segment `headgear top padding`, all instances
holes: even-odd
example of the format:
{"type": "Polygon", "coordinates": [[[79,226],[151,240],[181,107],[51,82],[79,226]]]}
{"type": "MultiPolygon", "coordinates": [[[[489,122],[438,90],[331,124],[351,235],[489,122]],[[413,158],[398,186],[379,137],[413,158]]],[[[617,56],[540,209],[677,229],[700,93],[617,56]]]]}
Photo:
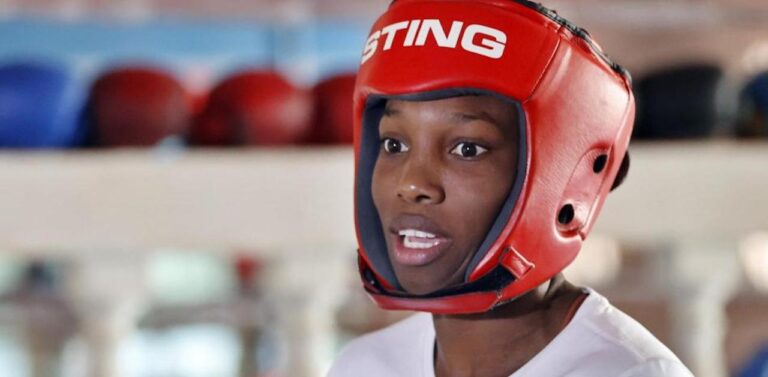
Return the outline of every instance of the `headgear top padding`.
{"type": "Polygon", "coordinates": [[[85,91],[81,84],[62,68],[50,65],[34,64],[11,64],[0,67],[0,147],[25,148],[46,148],[74,146],[80,143],[84,136],[83,128],[80,120],[85,100],[85,91]]]}
{"type": "Polygon", "coordinates": [[[375,23],[364,49],[355,92],[354,113],[356,170],[355,187],[355,218],[359,249],[360,272],[366,289],[376,302],[384,308],[428,311],[438,313],[459,313],[482,312],[509,301],[545,282],[564,269],[575,257],[595,221],[625,155],[634,119],[634,103],[629,75],[605,56],[584,30],[574,26],[543,7],[526,1],[500,0],[454,1],[399,0],[375,23]],[[382,115],[384,100],[392,98],[426,100],[478,93],[501,96],[518,105],[521,115],[521,156],[514,187],[485,240],[472,258],[463,284],[421,296],[409,294],[400,288],[388,256],[381,225],[371,194],[371,180],[379,149],[378,125],[382,115]]]}
{"type": "Polygon", "coordinates": [[[187,131],[191,117],[191,99],[180,83],[170,74],[154,68],[134,67],[127,67],[109,71],[96,80],[92,88],[89,101],[89,110],[96,144],[108,146],[151,146],[170,136],[178,136],[187,131]]]}
{"type": "Polygon", "coordinates": [[[311,103],[309,95],[305,91],[295,87],[276,72],[251,70],[238,73],[225,79],[212,90],[205,108],[195,121],[190,136],[191,143],[197,145],[217,146],[234,145],[270,145],[295,144],[305,140],[310,130],[311,103]]]}

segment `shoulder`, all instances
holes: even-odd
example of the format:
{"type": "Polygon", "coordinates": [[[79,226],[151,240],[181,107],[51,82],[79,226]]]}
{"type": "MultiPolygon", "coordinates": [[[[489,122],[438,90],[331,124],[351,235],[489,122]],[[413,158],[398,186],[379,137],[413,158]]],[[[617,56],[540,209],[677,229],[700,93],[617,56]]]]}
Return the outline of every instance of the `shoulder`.
{"type": "Polygon", "coordinates": [[[362,336],[353,340],[346,345],[334,362],[328,375],[330,377],[358,377],[364,374],[374,377],[384,377],[404,375],[413,375],[415,371],[420,371],[424,362],[424,355],[434,338],[434,332],[431,315],[427,313],[418,313],[383,329],[362,336]],[[370,375],[371,371],[376,371],[376,375],[370,375]]]}
{"type": "Polygon", "coordinates": [[[591,339],[587,350],[593,353],[595,361],[600,360],[596,366],[604,370],[608,368],[613,370],[610,375],[626,377],[633,376],[693,376],[674,353],[637,321],[614,306],[604,297],[590,288],[590,297],[574,318],[574,325],[576,332],[581,332],[585,339],[591,339]]]}
{"type": "Polygon", "coordinates": [[[675,360],[660,358],[645,360],[645,361],[627,370],[618,377],[693,377],[693,375],[679,360],[675,360]]]}
{"type": "Polygon", "coordinates": [[[603,342],[605,347],[639,361],[655,359],[663,359],[678,360],[676,356],[662,343],[642,325],[634,319],[612,305],[605,297],[590,289],[589,306],[584,308],[584,312],[577,324],[581,326],[603,342]]]}
{"type": "Polygon", "coordinates": [[[671,351],[638,322],[609,303],[607,299],[593,290],[589,290],[589,295],[565,329],[527,365],[522,368],[520,375],[562,375],[572,377],[608,377],[659,377],[663,376],[678,377],[692,377],[691,373],[671,351]]]}

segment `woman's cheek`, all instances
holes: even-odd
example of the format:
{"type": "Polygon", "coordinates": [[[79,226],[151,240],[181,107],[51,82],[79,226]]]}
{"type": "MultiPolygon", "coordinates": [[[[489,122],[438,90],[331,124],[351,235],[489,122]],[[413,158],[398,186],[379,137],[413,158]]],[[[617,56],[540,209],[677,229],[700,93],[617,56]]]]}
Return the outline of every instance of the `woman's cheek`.
{"type": "Polygon", "coordinates": [[[475,192],[487,190],[489,186],[500,184],[492,179],[496,176],[488,166],[466,164],[462,166],[448,170],[444,177],[444,181],[447,185],[446,190],[458,192],[475,192]]]}

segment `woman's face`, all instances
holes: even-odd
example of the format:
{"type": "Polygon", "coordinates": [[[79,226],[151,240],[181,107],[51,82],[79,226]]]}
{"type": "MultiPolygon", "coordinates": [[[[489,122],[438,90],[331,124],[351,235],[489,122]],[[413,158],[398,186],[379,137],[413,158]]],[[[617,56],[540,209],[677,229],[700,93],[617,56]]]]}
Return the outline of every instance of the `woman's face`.
{"type": "Polygon", "coordinates": [[[406,291],[413,294],[425,294],[463,283],[468,264],[485,237],[510,191],[515,178],[518,154],[517,115],[515,107],[500,99],[489,96],[464,96],[430,101],[389,100],[380,123],[380,151],[373,174],[372,191],[374,203],[381,219],[389,256],[399,282],[406,291]]]}

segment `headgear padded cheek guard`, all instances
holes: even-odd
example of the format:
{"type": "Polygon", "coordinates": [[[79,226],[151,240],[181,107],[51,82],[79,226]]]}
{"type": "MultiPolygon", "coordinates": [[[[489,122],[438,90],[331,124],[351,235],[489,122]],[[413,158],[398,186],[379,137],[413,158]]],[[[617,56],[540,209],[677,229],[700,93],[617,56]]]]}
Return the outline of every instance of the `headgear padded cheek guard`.
{"type": "Polygon", "coordinates": [[[355,90],[355,218],[359,249],[359,267],[366,290],[381,307],[389,309],[418,310],[439,313],[463,313],[482,312],[520,296],[558,274],[576,257],[600,210],[626,153],[634,117],[634,104],[629,74],[605,57],[586,32],[539,5],[521,0],[432,1],[426,0],[397,0],[374,25],[365,47],[355,90]],[[464,284],[426,295],[412,295],[400,289],[388,256],[382,228],[371,194],[371,178],[379,151],[378,125],[382,115],[384,100],[392,98],[425,100],[479,93],[492,94],[511,100],[521,111],[521,155],[516,184],[486,238],[471,260],[464,284]]]}

